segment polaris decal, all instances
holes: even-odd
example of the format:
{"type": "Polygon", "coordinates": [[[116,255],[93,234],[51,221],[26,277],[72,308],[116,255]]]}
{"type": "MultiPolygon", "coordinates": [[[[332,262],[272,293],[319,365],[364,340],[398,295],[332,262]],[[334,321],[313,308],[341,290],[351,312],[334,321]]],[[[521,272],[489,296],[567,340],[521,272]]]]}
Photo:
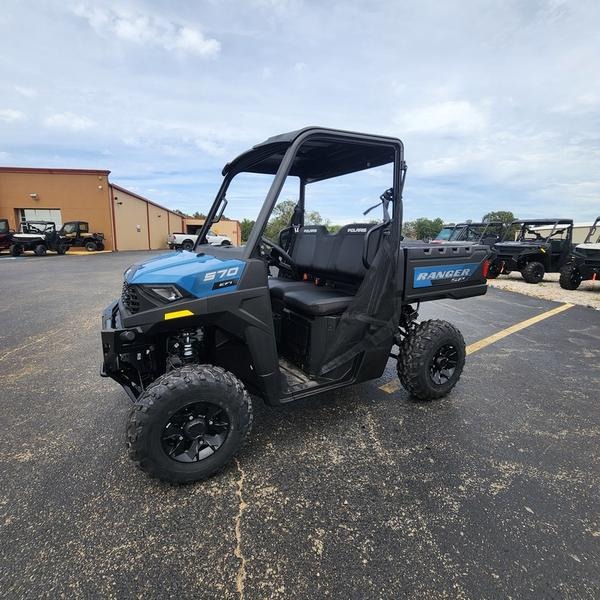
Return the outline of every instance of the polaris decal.
{"type": "Polygon", "coordinates": [[[362,228],[364,227],[355,228],[357,227],[347,228],[347,233],[365,233],[367,232],[367,228],[366,227],[362,228]]]}
{"type": "Polygon", "coordinates": [[[472,277],[479,267],[479,263],[468,263],[464,264],[441,265],[426,267],[418,267],[414,269],[413,282],[413,287],[415,288],[432,286],[436,281],[441,284],[456,283],[464,281],[472,277]]]}

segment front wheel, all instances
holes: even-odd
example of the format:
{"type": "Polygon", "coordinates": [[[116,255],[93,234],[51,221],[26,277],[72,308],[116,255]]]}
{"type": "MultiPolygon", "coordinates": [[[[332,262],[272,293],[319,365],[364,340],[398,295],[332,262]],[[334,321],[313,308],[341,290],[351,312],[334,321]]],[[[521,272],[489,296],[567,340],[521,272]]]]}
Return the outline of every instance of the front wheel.
{"type": "Polygon", "coordinates": [[[194,242],[190,240],[185,240],[182,244],[181,246],[183,250],[187,251],[191,251],[192,250],[194,246],[194,242]]]}
{"type": "Polygon", "coordinates": [[[13,257],[19,257],[23,252],[23,247],[19,244],[14,244],[10,246],[10,252],[13,257]]]}
{"type": "Polygon", "coordinates": [[[85,243],[85,247],[88,252],[93,252],[98,250],[98,246],[96,242],[90,240],[85,243]]]}
{"type": "Polygon", "coordinates": [[[69,248],[70,247],[65,244],[62,244],[58,245],[56,250],[57,254],[62,255],[66,254],[69,248]]]}
{"type": "Polygon", "coordinates": [[[250,398],[240,381],[231,373],[219,367],[210,365],[188,365],[169,372],[150,385],[131,408],[127,429],[127,442],[130,457],[140,469],[149,475],[171,483],[189,483],[205,479],[225,467],[242,447],[250,432],[252,423],[252,406],[250,398]]]}
{"type": "Polygon", "coordinates": [[[38,256],[42,256],[46,255],[47,251],[47,247],[43,244],[39,244],[35,246],[34,250],[34,254],[38,256]]]}
{"type": "Polygon", "coordinates": [[[534,261],[529,263],[522,269],[521,273],[523,278],[527,283],[536,284],[542,281],[545,273],[545,270],[543,264],[539,262],[534,261]]]}
{"type": "Polygon", "coordinates": [[[421,400],[430,400],[442,398],[448,394],[459,380],[464,366],[466,353],[465,344],[462,334],[450,323],[440,320],[430,320],[419,323],[402,342],[398,359],[398,375],[402,384],[412,397],[421,400]]]}
{"type": "Polygon", "coordinates": [[[559,281],[560,285],[563,289],[572,290],[577,289],[582,282],[583,278],[576,265],[571,264],[567,264],[561,268],[560,273],[559,281]]]}

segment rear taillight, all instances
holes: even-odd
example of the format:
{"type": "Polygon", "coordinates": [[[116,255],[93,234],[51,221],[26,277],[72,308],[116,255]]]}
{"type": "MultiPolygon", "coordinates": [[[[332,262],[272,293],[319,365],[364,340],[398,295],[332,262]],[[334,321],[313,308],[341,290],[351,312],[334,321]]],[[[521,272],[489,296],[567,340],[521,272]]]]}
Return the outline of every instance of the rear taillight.
{"type": "Polygon", "coordinates": [[[483,263],[482,272],[483,277],[487,279],[488,274],[489,270],[489,263],[488,259],[484,259],[483,263]]]}

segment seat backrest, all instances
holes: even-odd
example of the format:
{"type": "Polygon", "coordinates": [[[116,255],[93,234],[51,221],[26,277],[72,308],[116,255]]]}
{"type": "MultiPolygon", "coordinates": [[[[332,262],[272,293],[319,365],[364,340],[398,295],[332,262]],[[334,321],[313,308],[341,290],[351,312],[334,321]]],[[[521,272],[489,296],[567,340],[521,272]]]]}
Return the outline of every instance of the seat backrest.
{"type": "MultiPolygon", "coordinates": [[[[292,256],[299,271],[330,280],[354,284],[359,284],[366,272],[362,259],[366,233],[375,225],[371,224],[357,223],[343,226],[336,234],[328,233],[327,228],[323,226],[311,225],[302,227],[296,235],[292,252],[292,256]]],[[[382,227],[370,236],[367,259],[371,262],[376,252],[383,232],[382,227]]]]}
{"type": "Polygon", "coordinates": [[[326,227],[317,225],[308,225],[300,228],[294,237],[291,255],[299,271],[305,273],[312,273],[315,257],[321,238],[329,235],[326,227]]]}

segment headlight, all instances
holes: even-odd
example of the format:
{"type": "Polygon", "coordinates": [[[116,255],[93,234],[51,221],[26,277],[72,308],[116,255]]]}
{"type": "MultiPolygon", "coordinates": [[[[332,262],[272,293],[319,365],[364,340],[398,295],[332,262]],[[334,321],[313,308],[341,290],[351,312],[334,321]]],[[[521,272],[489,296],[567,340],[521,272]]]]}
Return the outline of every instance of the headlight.
{"type": "Polygon", "coordinates": [[[147,286],[143,286],[145,290],[146,290],[157,296],[163,300],[168,302],[172,302],[183,298],[183,295],[178,288],[172,285],[154,286],[149,285],[147,286]]]}

